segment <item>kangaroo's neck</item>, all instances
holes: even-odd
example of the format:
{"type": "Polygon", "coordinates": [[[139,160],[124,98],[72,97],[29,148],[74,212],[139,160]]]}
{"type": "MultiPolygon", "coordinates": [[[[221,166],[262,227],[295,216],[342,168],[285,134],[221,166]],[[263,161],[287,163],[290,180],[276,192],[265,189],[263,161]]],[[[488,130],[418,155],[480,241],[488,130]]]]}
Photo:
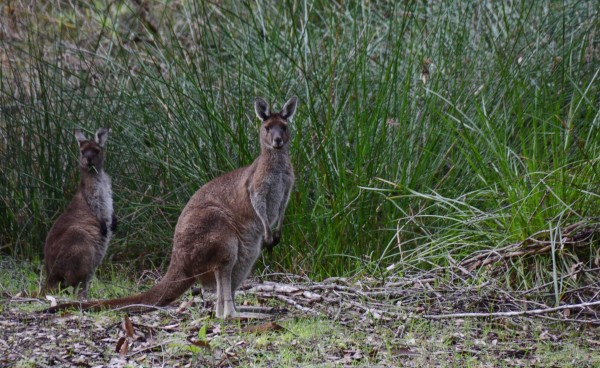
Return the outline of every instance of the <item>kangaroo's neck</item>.
{"type": "Polygon", "coordinates": [[[112,192],[110,178],[104,171],[100,169],[94,172],[84,171],[81,172],[80,190],[90,209],[98,219],[99,221],[107,223],[111,221],[113,210],[112,192]]]}
{"type": "Polygon", "coordinates": [[[285,168],[290,164],[289,149],[286,145],[286,147],[279,149],[271,149],[264,147],[261,148],[261,154],[257,157],[256,162],[258,166],[264,166],[275,169],[281,169],[285,168]]]}

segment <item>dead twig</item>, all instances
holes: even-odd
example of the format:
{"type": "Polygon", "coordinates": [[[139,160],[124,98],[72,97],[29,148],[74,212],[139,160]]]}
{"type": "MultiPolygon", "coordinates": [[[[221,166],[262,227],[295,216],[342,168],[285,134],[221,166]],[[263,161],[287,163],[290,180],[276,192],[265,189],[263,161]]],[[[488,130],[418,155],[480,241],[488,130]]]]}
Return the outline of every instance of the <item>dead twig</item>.
{"type": "Polygon", "coordinates": [[[309,314],[316,315],[320,315],[320,313],[313,309],[308,307],[306,307],[297,302],[293,299],[289,297],[282,295],[275,295],[276,298],[304,312],[311,313],[309,314]]]}
{"type": "Polygon", "coordinates": [[[423,315],[422,318],[438,320],[440,319],[459,318],[505,317],[511,317],[543,314],[570,309],[581,309],[590,307],[600,305],[600,301],[594,301],[596,302],[591,302],[576,304],[564,305],[550,308],[516,311],[500,312],[478,313],[457,313],[433,315],[423,315]]]}

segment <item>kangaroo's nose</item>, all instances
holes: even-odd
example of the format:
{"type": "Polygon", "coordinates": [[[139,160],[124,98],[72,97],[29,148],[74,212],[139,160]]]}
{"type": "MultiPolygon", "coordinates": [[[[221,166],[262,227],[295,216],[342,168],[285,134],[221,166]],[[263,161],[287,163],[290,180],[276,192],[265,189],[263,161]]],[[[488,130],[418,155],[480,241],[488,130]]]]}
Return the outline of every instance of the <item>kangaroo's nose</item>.
{"type": "Polygon", "coordinates": [[[283,141],[284,140],[280,137],[275,137],[274,140],[274,145],[277,146],[277,147],[282,145],[283,141]]]}

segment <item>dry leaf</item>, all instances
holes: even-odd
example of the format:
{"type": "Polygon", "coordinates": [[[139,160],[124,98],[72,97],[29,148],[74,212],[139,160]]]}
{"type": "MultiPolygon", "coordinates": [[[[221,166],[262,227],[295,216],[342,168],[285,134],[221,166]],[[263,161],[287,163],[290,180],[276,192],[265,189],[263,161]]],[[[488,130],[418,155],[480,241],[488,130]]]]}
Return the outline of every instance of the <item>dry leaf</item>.
{"type": "Polygon", "coordinates": [[[275,331],[279,330],[284,329],[283,327],[276,323],[272,322],[267,322],[259,325],[247,326],[242,329],[242,331],[252,333],[262,333],[270,331],[275,331]]]}
{"type": "Polygon", "coordinates": [[[201,340],[194,340],[188,339],[189,342],[194,345],[198,347],[207,348],[205,349],[210,349],[210,345],[209,342],[201,340]]]}
{"type": "Polygon", "coordinates": [[[132,337],[134,336],[134,332],[132,323],[127,315],[125,315],[123,321],[123,328],[125,332],[128,337],[132,337]]]}
{"type": "Polygon", "coordinates": [[[570,267],[569,272],[571,274],[571,278],[574,280],[577,280],[577,274],[580,269],[583,265],[583,262],[577,262],[579,263],[575,263],[570,267]]]}
{"type": "Polygon", "coordinates": [[[116,348],[115,351],[121,355],[126,355],[128,351],[128,343],[126,337],[121,337],[117,342],[116,348]]]}
{"type": "Polygon", "coordinates": [[[553,58],[553,62],[551,68],[551,69],[553,72],[556,71],[556,70],[561,63],[563,59],[559,56],[557,56],[553,58]]]}
{"type": "Polygon", "coordinates": [[[50,307],[53,307],[57,305],[57,301],[56,300],[53,296],[49,295],[46,295],[46,299],[50,301],[50,307]]]}
{"type": "MultiPolygon", "coordinates": [[[[387,118],[386,121],[386,123],[388,126],[397,127],[401,124],[398,123],[398,120],[394,118],[387,118]]],[[[392,267],[392,268],[396,266],[394,265],[390,266],[392,267]]]]}
{"type": "Polygon", "coordinates": [[[193,299],[181,303],[177,310],[176,311],[177,314],[179,314],[183,312],[193,305],[194,303],[193,299]]]}
{"type": "Polygon", "coordinates": [[[174,323],[176,324],[167,325],[163,327],[162,326],[162,330],[169,331],[173,331],[178,329],[179,327],[179,323],[174,323]]]}
{"type": "Polygon", "coordinates": [[[430,78],[430,74],[429,65],[433,63],[432,62],[429,58],[425,58],[422,64],[422,69],[419,77],[421,81],[425,84],[427,84],[430,78]]]}

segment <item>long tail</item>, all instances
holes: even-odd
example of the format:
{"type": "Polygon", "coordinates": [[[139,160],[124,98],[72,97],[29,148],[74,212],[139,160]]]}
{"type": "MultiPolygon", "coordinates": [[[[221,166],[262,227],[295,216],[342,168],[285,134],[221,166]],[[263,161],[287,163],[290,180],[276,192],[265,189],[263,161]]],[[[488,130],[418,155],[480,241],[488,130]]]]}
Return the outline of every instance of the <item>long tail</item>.
{"type": "Polygon", "coordinates": [[[157,284],[146,292],[131,296],[115,299],[84,302],[72,302],[60,304],[40,311],[40,313],[55,313],[62,310],[69,309],[78,309],[88,311],[96,311],[104,309],[134,305],[141,310],[146,309],[152,306],[166,306],[183,294],[188,289],[195,283],[195,277],[188,277],[168,271],[164,278],[157,284]]]}

